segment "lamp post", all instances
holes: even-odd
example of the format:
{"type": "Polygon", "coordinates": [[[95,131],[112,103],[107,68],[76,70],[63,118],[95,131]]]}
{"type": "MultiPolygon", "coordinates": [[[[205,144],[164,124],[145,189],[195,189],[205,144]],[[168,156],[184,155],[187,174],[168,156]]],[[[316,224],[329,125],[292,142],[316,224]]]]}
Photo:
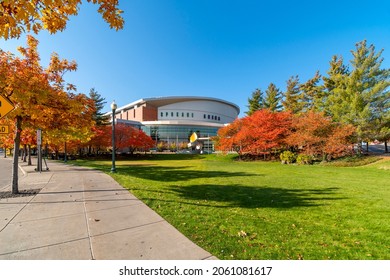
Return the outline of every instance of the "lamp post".
{"type": "Polygon", "coordinates": [[[117,108],[117,105],[114,100],[111,105],[112,113],[112,165],[111,172],[116,172],[115,161],[115,152],[116,148],[115,143],[115,112],[117,108]]]}

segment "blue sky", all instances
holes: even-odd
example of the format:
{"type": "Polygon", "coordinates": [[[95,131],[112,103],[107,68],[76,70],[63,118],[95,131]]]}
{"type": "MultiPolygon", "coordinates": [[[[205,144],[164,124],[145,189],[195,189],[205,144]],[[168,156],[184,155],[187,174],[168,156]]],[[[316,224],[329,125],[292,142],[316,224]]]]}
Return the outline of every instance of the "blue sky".
{"type": "MultiPolygon", "coordinates": [[[[342,55],[347,63],[351,58],[350,51],[354,49],[356,43],[365,39],[378,50],[384,49],[382,66],[390,69],[390,0],[304,1],[198,0],[120,0],[120,8],[124,10],[125,28],[120,31],[111,30],[96,11],[97,6],[87,3],[82,5],[78,16],[71,19],[65,31],[52,35],[44,31],[37,36],[43,65],[47,65],[51,53],[56,52],[63,58],[78,61],[78,72],[67,74],[66,81],[76,84],[78,91],[88,94],[91,88],[95,88],[107,101],[105,110],[109,111],[109,105],[114,98],[120,107],[141,98],[177,95],[206,96],[224,99],[240,106],[242,117],[247,109],[248,99],[256,88],[265,90],[272,81],[283,91],[289,77],[298,74],[302,83],[313,76],[318,69],[321,74],[326,74],[332,55],[342,55]]],[[[0,40],[0,48],[16,53],[16,46],[25,45],[26,39],[23,35],[19,40],[0,40]]]]}

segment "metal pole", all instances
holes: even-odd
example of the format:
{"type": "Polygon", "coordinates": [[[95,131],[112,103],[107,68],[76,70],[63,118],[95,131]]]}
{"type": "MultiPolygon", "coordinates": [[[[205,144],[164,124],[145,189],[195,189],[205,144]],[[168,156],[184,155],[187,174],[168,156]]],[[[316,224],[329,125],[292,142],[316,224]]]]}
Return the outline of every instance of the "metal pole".
{"type": "Polygon", "coordinates": [[[111,172],[116,172],[115,159],[115,152],[116,148],[115,143],[115,109],[112,109],[112,165],[111,172]]]}
{"type": "Polygon", "coordinates": [[[42,133],[41,129],[38,129],[37,132],[37,170],[38,172],[42,172],[42,153],[41,149],[42,139],[41,137],[42,133]]]}

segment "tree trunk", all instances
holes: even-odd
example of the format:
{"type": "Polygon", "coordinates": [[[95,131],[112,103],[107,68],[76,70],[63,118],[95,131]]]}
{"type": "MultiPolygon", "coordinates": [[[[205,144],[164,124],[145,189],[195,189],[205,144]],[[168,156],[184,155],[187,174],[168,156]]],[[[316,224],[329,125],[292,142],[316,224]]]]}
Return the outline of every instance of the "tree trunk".
{"type": "Polygon", "coordinates": [[[23,146],[23,162],[27,162],[27,146],[25,143],[23,146]]]}
{"type": "Polygon", "coordinates": [[[64,162],[67,162],[67,145],[65,140],[64,145],[64,162]]]}
{"type": "Polygon", "coordinates": [[[18,158],[20,145],[21,127],[22,121],[22,117],[17,115],[15,123],[16,128],[15,131],[14,146],[13,161],[12,176],[12,180],[11,184],[12,188],[12,194],[18,194],[18,158]]]}
{"type": "Polygon", "coordinates": [[[48,160],[48,144],[46,141],[45,148],[45,156],[48,160]]]}
{"type": "Polygon", "coordinates": [[[388,149],[387,141],[384,141],[385,151],[385,153],[388,153],[389,152],[388,149]]]}
{"type": "Polygon", "coordinates": [[[31,166],[32,165],[31,156],[31,145],[26,146],[28,147],[28,165],[31,166]]]}

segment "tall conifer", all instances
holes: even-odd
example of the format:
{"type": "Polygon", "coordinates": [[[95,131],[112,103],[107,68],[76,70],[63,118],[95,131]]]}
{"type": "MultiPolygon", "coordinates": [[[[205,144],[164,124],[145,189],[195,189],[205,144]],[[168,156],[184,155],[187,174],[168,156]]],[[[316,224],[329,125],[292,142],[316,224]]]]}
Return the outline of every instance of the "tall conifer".
{"type": "Polygon", "coordinates": [[[105,98],[100,95],[93,87],[90,91],[89,95],[90,99],[92,99],[94,103],[95,108],[93,118],[97,125],[103,125],[107,124],[109,117],[103,115],[105,114],[102,111],[106,103],[105,98]]]}
{"type": "Polygon", "coordinates": [[[304,111],[307,111],[314,110],[318,112],[323,110],[324,104],[325,103],[324,99],[323,88],[322,86],[318,84],[321,78],[319,71],[317,71],[314,77],[310,79],[306,82],[300,85],[300,89],[302,92],[302,105],[304,109],[304,111]]]}
{"type": "Polygon", "coordinates": [[[261,109],[263,106],[264,99],[263,94],[264,94],[260,89],[256,89],[252,94],[250,98],[248,98],[248,106],[247,106],[249,110],[245,113],[249,116],[253,114],[255,112],[261,109]]]}
{"type": "Polygon", "coordinates": [[[267,108],[274,112],[276,111],[280,111],[282,107],[281,103],[281,93],[279,89],[277,88],[275,84],[272,83],[271,82],[266,90],[266,95],[264,101],[264,108],[267,108]]]}
{"type": "Polygon", "coordinates": [[[357,140],[359,144],[363,141],[367,142],[373,139],[386,125],[386,120],[389,109],[389,104],[390,70],[381,68],[383,60],[382,55],[383,50],[376,52],[374,45],[367,46],[367,42],[365,40],[356,44],[356,49],[351,52],[353,57],[351,61],[351,72],[347,73],[339,60],[333,58],[331,65],[332,74],[328,80],[324,80],[330,92],[328,99],[328,110],[334,120],[352,124],[356,127],[356,132],[357,140]]]}
{"type": "Polygon", "coordinates": [[[286,90],[283,94],[283,97],[282,104],[285,111],[290,111],[295,114],[303,111],[303,104],[301,101],[301,95],[299,79],[298,75],[291,77],[290,78],[287,82],[287,86],[286,90]]]}
{"type": "Polygon", "coordinates": [[[342,57],[334,55],[331,60],[329,69],[327,73],[329,77],[323,76],[324,90],[325,106],[324,110],[326,114],[332,116],[333,120],[340,121],[342,117],[348,110],[348,105],[346,93],[347,82],[349,74],[348,67],[345,65],[342,57]]]}

